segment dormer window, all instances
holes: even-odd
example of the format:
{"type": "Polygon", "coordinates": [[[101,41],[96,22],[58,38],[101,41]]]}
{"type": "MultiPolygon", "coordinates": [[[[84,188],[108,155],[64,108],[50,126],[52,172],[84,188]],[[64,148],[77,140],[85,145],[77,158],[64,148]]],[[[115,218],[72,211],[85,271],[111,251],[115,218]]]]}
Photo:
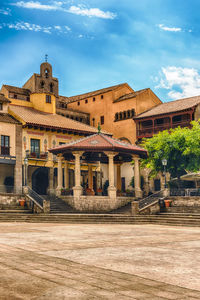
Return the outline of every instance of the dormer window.
{"type": "Polygon", "coordinates": [[[50,92],[53,93],[53,83],[50,83],[50,92]]]}
{"type": "Polygon", "coordinates": [[[47,68],[45,71],[45,77],[48,78],[49,76],[49,72],[47,68]]]}

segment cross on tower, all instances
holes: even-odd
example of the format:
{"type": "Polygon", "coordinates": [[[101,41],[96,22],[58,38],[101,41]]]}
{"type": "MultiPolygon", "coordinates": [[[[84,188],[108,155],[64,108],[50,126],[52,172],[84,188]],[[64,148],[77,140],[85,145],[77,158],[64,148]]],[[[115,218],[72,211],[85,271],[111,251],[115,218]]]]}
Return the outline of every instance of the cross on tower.
{"type": "Polygon", "coordinates": [[[45,61],[46,63],[48,59],[48,55],[46,54],[45,54],[45,61]]]}

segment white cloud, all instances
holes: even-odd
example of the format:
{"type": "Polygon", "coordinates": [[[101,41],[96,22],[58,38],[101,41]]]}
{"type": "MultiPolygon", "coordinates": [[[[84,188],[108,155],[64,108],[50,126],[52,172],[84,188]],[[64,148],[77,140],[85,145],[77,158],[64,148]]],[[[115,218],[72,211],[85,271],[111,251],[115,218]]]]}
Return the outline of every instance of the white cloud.
{"type": "Polygon", "coordinates": [[[8,8],[4,9],[0,9],[0,14],[7,15],[11,15],[11,10],[8,8]]]}
{"type": "Polygon", "coordinates": [[[54,28],[59,31],[63,31],[62,30],[61,26],[57,25],[55,25],[54,28]]]}
{"type": "Polygon", "coordinates": [[[71,28],[68,26],[64,26],[67,31],[71,31],[71,28]]]}
{"type": "Polygon", "coordinates": [[[200,74],[197,69],[193,68],[186,68],[171,66],[169,66],[165,68],[162,68],[160,83],[156,88],[162,88],[170,90],[167,95],[172,99],[176,99],[194,96],[200,95],[200,74]]]}
{"type": "Polygon", "coordinates": [[[18,1],[20,2],[12,3],[12,5],[23,8],[32,9],[47,10],[45,11],[52,10],[60,10],[61,8],[62,2],[54,2],[54,4],[53,5],[49,5],[41,4],[40,2],[36,1],[35,2],[33,1],[23,2],[25,1],[18,1]]]}
{"type": "Polygon", "coordinates": [[[49,11],[62,11],[78,15],[90,17],[94,17],[106,19],[114,19],[117,15],[113,13],[108,11],[104,12],[98,8],[87,8],[83,6],[71,6],[68,8],[63,7],[64,2],[58,1],[54,1],[52,5],[46,4],[41,4],[40,2],[36,1],[30,1],[26,2],[22,1],[19,1],[15,3],[12,3],[12,5],[22,8],[31,9],[35,9],[49,11]]]}
{"type": "Polygon", "coordinates": [[[83,16],[94,17],[102,18],[107,19],[114,19],[116,16],[117,15],[113,13],[108,11],[106,12],[103,11],[98,8],[92,8],[88,9],[84,7],[76,6],[71,6],[68,10],[70,13],[83,16]]]}
{"type": "Polygon", "coordinates": [[[176,32],[181,32],[182,30],[182,28],[178,27],[169,27],[162,25],[164,24],[159,24],[158,26],[161,30],[165,31],[176,32]]]}

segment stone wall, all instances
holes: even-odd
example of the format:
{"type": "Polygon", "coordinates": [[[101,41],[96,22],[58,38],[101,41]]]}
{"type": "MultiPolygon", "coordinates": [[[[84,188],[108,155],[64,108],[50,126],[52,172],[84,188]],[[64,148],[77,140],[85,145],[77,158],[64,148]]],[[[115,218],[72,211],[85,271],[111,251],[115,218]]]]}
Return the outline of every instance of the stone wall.
{"type": "Polygon", "coordinates": [[[62,196],[61,198],[67,203],[78,211],[85,212],[108,212],[123,206],[124,206],[135,199],[131,197],[118,197],[115,199],[110,199],[109,197],[97,196],[82,196],[79,198],[72,197],[68,196],[62,196]]]}
{"type": "Polygon", "coordinates": [[[0,209],[2,209],[6,207],[11,207],[9,208],[15,207],[19,205],[19,199],[23,198],[22,197],[21,195],[12,194],[8,195],[8,194],[1,193],[0,196],[0,209]]]}
{"type": "Polygon", "coordinates": [[[175,196],[177,197],[168,197],[167,200],[172,200],[172,206],[177,206],[194,207],[200,207],[200,197],[190,196],[192,197],[175,196]]]}

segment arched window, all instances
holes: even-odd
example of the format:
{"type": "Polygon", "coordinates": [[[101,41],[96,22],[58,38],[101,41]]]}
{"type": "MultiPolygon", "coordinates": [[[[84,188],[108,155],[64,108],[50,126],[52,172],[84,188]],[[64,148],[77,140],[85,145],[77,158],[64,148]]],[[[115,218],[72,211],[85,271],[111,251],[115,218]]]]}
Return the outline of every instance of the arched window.
{"type": "Polygon", "coordinates": [[[50,83],[50,92],[53,93],[53,83],[50,83]]]}
{"type": "Polygon", "coordinates": [[[128,110],[127,113],[127,118],[130,118],[131,114],[130,110],[128,110]]]}
{"type": "Polygon", "coordinates": [[[133,117],[135,114],[135,110],[133,108],[131,111],[131,116],[133,117]]]}
{"type": "Polygon", "coordinates": [[[41,81],[40,83],[40,87],[43,89],[45,84],[44,81],[41,81]]]}
{"type": "Polygon", "coordinates": [[[123,119],[126,119],[126,111],[124,111],[123,114],[123,119]]]}
{"type": "Polygon", "coordinates": [[[45,71],[45,77],[48,78],[49,76],[49,70],[47,68],[45,71]]]}
{"type": "Polygon", "coordinates": [[[119,119],[122,120],[123,116],[122,117],[122,112],[120,112],[119,115],[119,119]]]}
{"type": "Polygon", "coordinates": [[[117,113],[115,113],[115,120],[116,122],[119,118],[119,114],[117,113]]]}

